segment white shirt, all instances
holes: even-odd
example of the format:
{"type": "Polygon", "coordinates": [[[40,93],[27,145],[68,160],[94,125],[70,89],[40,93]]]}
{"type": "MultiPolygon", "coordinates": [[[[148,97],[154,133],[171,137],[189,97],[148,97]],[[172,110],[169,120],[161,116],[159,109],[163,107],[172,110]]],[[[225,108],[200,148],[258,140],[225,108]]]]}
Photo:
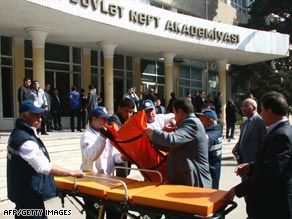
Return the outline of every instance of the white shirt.
{"type": "Polygon", "coordinates": [[[99,132],[90,127],[85,130],[82,136],[80,141],[80,145],[82,154],[82,163],[80,169],[83,171],[87,171],[105,174],[110,175],[114,166],[114,162],[119,163],[123,162],[120,154],[117,149],[113,147],[108,139],[101,137],[99,132]]]}
{"type": "MultiPolygon", "coordinates": [[[[30,166],[38,173],[49,175],[49,174],[51,170],[52,164],[44,154],[44,152],[40,149],[38,144],[35,141],[29,140],[27,141],[26,141],[20,146],[19,150],[19,154],[25,161],[29,163],[30,166]]],[[[31,127],[34,131],[36,136],[37,136],[36,128],[32,127],[31,127]]]]}
{"type": "Polygon", "coordinates": [[[40,107],[47,106],[48,104],[45,94],[44,90],[40,88],[37,91],[33,89],[31,91],[31,95],[33,96],[34,100],[39,106],[40,107]]]}
{"type": "Polygon", "coordinates": [[[147,128],[157,129],[158,130],[162,130],[164,129],[166,124],[170,122],[172,118],[173,119],[174,118],[174,114],[173,113],[169,113],[167,114],[156,114],[155,119],[155,121],[151,123],[148,123],[147,121],[147,128]]]}

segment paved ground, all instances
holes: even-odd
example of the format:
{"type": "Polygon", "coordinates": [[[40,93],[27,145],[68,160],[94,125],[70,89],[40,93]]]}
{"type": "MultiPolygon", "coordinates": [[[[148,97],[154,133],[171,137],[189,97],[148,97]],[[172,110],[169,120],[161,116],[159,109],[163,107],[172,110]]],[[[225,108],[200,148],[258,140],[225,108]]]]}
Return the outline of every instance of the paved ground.
{"type": "MultiPolygon", "coordinates": [[[[69,168],[75,169],[79,168],[81,160],[81,156],[79,148],[79,140],[82,133],[77,132],[73,133],[67,130],[59,132],[53,132],[46,136],[42,134],[40,137],[45,143],[49,151],[52,160],[57,164],[69,168]]],[[[235,140],[228,141],[223,138],[223,153],[222,170],[220,182],[220,189],[225,190],[229,190],[233,186],[240,182],[240,178],[234,175],[234,167],[236,166],[236,162],[231,154],[231,150],[238,138],[239,130],[237,126],[235,136],[235,140]]],[[[6,161],[5,163],[6,155],[6,144],[9,133],[0,133],[0,153],[1,151],[0,159],[2,159],[0,166],[2,173],[6,171],[6,161]]],[[[235,198],[235,202],[238,202],[238,207],[225,217],[228,219],[232,219],[236,218],[241,219],[246,218],[245,207],[244,200],[235,198]]],[[[14,217],[3,216],[3,211],[5,210],[13,209],[14,207],[13,203],[2,198],[1,197],[0,205],[0,219],[5,218],[9,219],[14,217]]],[[[65,209],[71,210],[73,212],[69,219],[74,219],[85,218],[85,216],[79,213],[69,200],[65,200],[65,209]]],[[[46,209],[62,209],[61,203],[59,197],[46,202],[46,209]]],[[[132,178],[141,179],[141,175],[139,173],[132,171],[131,176],[132,178]]],[[[1,174],[0,186],[6,183],[6,175],[1,174]]],[[[2,188],[0,191],[5,194],[1,194],[2,197],[6,195],[6,188],[2,188]]],[[[66,216],[58,217],[54,216],[50,216],[49,219],[58,218],[66,218],[66,216]]]]}

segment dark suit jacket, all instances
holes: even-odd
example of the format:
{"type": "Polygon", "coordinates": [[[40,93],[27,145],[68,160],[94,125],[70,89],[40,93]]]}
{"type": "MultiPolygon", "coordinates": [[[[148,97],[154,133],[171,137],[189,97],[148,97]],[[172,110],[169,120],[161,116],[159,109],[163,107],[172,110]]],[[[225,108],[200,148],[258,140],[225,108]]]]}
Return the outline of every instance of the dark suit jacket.
{"type": "Polygon", "coordinates": [[[240,159],[239,163],[247,163],[255,161],[257,148],[259,146],[266,135],[267,134],[266,127],[260,115],[256,113],[254,116],[252,121],[247,130],[245,131],[244,136],[242,136],[244,128],[245,128],[247,121],[247,119],[242,125],[238,143],[236,145],[238,154],[239,154],[240,159]]]}
{"type": "Polygon", "coordinates": [[[235,187],[236,196],[241,197],[247,195],[247,209],[248,215],[254,218],[263,218],[267,219],[271,218],[292,219],[292,129],[288,121],[286,121],[277,125],[265,138],[257,153],[256,162],[251,164],[251,175],[248,179],[235,187]]]}
{"type": "Polygon", "coordinates": [[[167,159],[167,173],[169,180],[169,184],[174,184],[196,186],[200,187],[211,188],[211,178],[209,170],[208,153],[208,143],[206,133],[202,124],[200,120],[193,115],[195,114],[191,114],[184,120],[178,126],[175,131],[170,133],[159,130],[154,130],[152,138],[152,142],[155,144],[167,147],[169,148],[169,153],[167,159]]]}

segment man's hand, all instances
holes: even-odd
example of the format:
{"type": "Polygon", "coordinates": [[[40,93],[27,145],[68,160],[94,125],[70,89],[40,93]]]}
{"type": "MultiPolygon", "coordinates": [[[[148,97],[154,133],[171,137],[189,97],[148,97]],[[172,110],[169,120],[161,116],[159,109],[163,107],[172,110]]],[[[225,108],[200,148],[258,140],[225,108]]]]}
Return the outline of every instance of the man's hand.
{"type": "Polygon", "coordinates": [[[250,164],[248,163],[244,163],[239,165],[235,168],[235,172],[237,176],[238,175],[242,177],[243,176],[245,176],[249,173],[250,169],[250,164]]]}
{"type": "Polygon", "coordinates": [[[84,177],[85,174],[84,173],[82,170],[74,170],[71,172],[71,176],[75,177],[80,178],[84,177]]]}
{"type": "Polygon", "coordinates": [[[234,199],[235,195],[235,191],[234,187],[232,188],[224,195],[224,199],[226,199],[228,201],[232,201],[234,199]]]}
{"type": "Polygon", "coordinates": [[[232,153],[236,158],[237,146],[234,146],[232,149],[232,153]]]}
{"type": "Polygon", "coordinates": [[[153,133],[153,129],[148,128],[147,130],[146,128],[145,134],[150,141],[152,138],[153,133]]]}

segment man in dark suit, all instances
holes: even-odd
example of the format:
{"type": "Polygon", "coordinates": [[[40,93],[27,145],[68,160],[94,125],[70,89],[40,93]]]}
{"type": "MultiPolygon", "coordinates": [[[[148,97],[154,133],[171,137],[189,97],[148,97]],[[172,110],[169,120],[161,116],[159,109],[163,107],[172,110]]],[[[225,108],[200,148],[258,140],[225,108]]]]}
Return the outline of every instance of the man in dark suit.
{"type": "Polygon", "coordinates": [[[267,135],[266,127],[261,117],[257,112],[257,102],[250,98],[248,98],[243,101],[242,105],[242,109],[244,114],[247,118],[242,125],[241,128],[239,139],[237,143],[231,152],[237,157],[238,164],[251,162],[255,161],[256,153],[258,145],[262,142],[263,138],[267,135]]]}
{"type": "Polygon", "coordinates": [[[226,195],[227,200],[232,200],[235,195],[238,197],[248,196],[247,203],[247,212],[250,219],[259,218],[271,219],[274,218],[292,218],[292,130],[287,117],[288,109],[288,105],[284,96],[277,92],[269,92],[264,95],[261,100],[261,114],[264,121],[268,127],[267,132],[268,132],[257,152],[256,161],[251,163],[245,163],[240,165],[235,169],[235,173],[240,176],[249,175],[250,177],[245,181],[232,188],[226,195]]]}
{"type": "Polygon", "coordinates": [[[200,187],[211,188],[212,186],[211,176],[209,171],[208,152],[208,143],[205,130],[200,120],[195,117],[192,103],[186,100],[181,99],[177,99],[174,103],[173,107],[177,128],[174,132],[167,132],[156,129],[148,128],[145,133],[152,142],[154,147],[158,145],[166,148],[170,150],[167,159],[167,174],[169,179],[169,183],[173,184],[195,186],[200,187]]]}

